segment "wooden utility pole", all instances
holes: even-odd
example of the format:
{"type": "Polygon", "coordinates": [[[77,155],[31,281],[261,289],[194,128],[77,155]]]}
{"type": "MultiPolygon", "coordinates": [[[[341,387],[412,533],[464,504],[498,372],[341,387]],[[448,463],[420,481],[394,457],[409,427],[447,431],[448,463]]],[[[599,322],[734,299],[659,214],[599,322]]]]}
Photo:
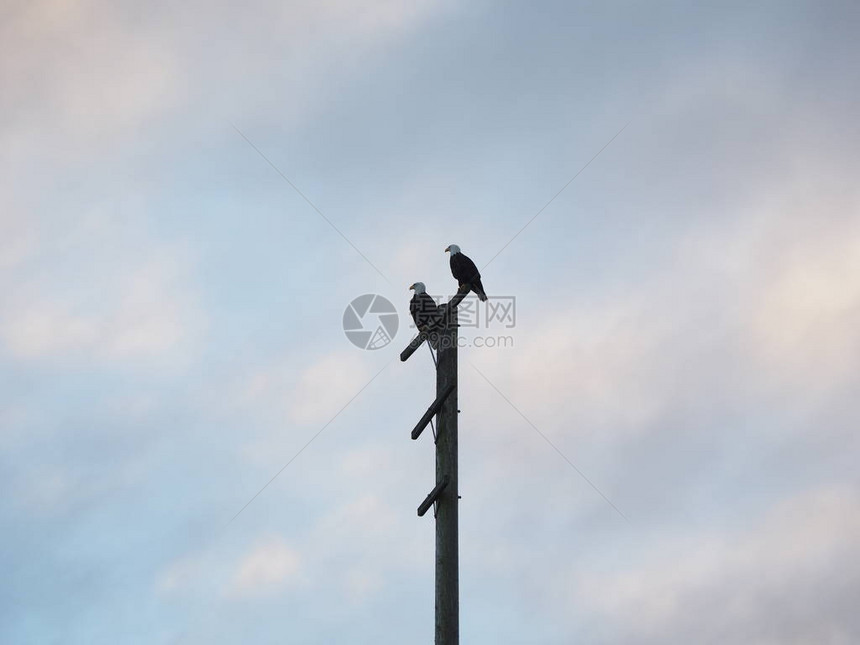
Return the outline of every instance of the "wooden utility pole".
{"type": "Polygon", "coordinates": [[[458,365],[457,328],[457,310],[452,308],[448,326],[440,335],[437,371],[437,395],[441,395],[453,383],[452,391],[444,400],[437,416],[436,477],[437,483],[447,479],[447,484],[437,497],[436,518],[435,595],[435,645],[458,645],[459,639],[458,523],[458,400],[457,387],[458,365]]]}
{"type": "MultiPolygon", "coordinates": [[[[458,496],[458,344],[457,306],[470,291],[466,285],[443,307],[442,324],[432,332],[436,339],[437,350],[436,369],[436,398],[412,432],[412,438],[417,439],[435,414],[437,418],[436,433],[436,484],[418,509],[418,515],[422,517],[431,506],[435,506],[436,527],[435,560],[435,645],[459,645],[458,496]]],[[[401,361],[407,360],[428,337],[428,332],[420,332],[401,353],[401,361]]]]}

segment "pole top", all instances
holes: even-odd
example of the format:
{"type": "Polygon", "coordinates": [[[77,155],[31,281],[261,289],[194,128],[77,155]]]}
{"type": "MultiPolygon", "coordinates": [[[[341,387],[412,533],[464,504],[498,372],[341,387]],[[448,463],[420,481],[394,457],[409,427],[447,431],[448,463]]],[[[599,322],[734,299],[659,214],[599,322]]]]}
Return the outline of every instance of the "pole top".
{"type": "MultiPolygon", "coordinates": [[[[444,322],[444,328],[448,329],[449,325],[448,320],[451,314],[471,290],[468,284],[461,285],[456,294],[443,306],[443,310],[441,318],[444,322]]],[[[405,349],[401,352],[400,357],[401,362],[405,362],[428,338],[430,334],[426,331],[422,331],[412,339],[405,349]]],[[[439,331],[437,328],[430,331],[439,331]]]]}

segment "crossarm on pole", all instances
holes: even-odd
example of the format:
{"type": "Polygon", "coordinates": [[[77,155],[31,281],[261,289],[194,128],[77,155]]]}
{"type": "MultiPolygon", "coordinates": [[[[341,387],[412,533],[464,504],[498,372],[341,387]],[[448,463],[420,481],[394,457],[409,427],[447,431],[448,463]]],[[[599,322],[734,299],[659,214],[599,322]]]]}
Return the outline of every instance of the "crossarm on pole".
{"type": "Polygon", "coordinates": [[[418,439],[420,435],[433,418],[438,412],[444,402],[455,388],[455,384],[451,383],[436,399],[430,406],[416,425],[411,434],[411,438],[414,440],[418,439]]]}
{"type": "Polygon", "coordinates": [[[427,496],[418,508],[417,513],[419,517],[423,516],[436,500],[442,492],[449,482],[449,477],[446,475],[434,488],[427,496]]]}

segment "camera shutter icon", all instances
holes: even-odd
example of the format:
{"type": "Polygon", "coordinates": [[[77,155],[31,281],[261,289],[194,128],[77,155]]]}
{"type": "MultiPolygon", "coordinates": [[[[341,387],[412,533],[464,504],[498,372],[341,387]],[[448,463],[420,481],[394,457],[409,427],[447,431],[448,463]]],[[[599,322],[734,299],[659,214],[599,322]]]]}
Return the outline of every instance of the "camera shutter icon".
{"type": "Polygon", "coordinates": [[[380,349],[390,344],[398,331],[399,323],[399,317],[393,304],[383,296],[376,294],[364,294],[353,299],[346,308],[343,315],[343,329],[350,342],[361,349],[368,350],[375,350],[380,349]]]}

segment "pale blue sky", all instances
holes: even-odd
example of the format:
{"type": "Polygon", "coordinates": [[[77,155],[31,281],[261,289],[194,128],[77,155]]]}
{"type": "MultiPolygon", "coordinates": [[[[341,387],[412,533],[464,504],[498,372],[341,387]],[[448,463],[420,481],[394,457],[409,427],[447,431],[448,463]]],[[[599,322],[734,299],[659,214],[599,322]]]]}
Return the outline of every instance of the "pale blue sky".
{"type": "Polygon", "coordinates": [[[433,484],[432,443],[408,435],[432,397],[434,377],[426,349],[402,365],[409,285],[421,279],[432,294],[454,293],[444,247],[455,242],[482,267],[624,126],[619,137],[482,272],[487,293],[518,298],[513,347],[461,350],[461,639],[463,643],[853,643],[860,640],[860,499],[857,476],[860,369],[860,130],[857,119],[860,12],[856,3],[556,3],[350,2],[218,4],[66,2],[12,3],[0,13],[0,363],[0,641],[11,643],[430,643],[433,636],[433,524],[414,511],[433,484]],[[405,316],[395,342],[376,353],[353,348],[340,329],[344,307],[362,293],[381,293],[405,316]],[[504,401],[473,365],[624,512],[626,522],[504,401]],[[381,277],[247,144],[242,131],[385,276],[381,277]],[[230,519],[330,420],[330,425],[231,523],[230,519]]]}

